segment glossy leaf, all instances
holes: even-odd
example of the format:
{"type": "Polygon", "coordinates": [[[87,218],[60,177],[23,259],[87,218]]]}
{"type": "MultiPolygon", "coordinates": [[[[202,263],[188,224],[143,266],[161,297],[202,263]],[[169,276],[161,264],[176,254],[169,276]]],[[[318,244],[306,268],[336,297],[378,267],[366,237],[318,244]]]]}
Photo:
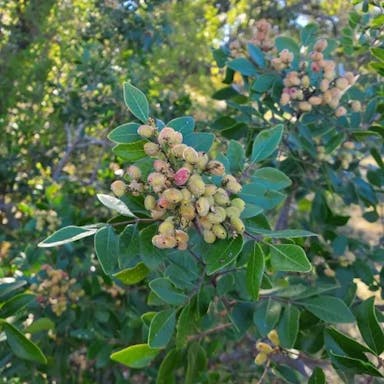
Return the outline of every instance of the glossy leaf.
{"type": "Polygon", "coordinates": [[[104,206],[117,212],[124,216],[133,217],[135,216],[124,202],[117,198],[113,196],[104,194],[97,194],[98,199],[104,206]]]}
{"type": "Polygon", "coordinates": [[[355,312],[356,317],[358,326],[361,334],[364,340],[371,349],[379,356],[384,350],[384,333],[382,328],[379,323],[376,315],[374,301],[374,297],[371,297],[360,304],[355,312]]]}
{"type": "Polygon", "coordinates": [[[124,95],[124,100],[126,105],[133,115],[141,121],[141,122],[146,123],[149,117],[149,105],[145,95],[142,91],[135,87],[131,83],[125,82],[123,87],[124,95]]]}
{"type": "Polygon", "coordinates": [[[157,356],[161,349],[154,349],[150,347],[146,344],[137,344],[128,347],[116,352],[111,355],[111,359],[122,364],[127,366],[131,368],[144,368],[157,356]]]}
{"type": "Polygon", "coordinates": [[[118,279],[123,283],[127,285],[131,285],[136,284],[141,281],[148,275],[150,270],[146,267],[144,263],[140,262],[132,268],[128,268],[118,272],[113,275],[114,277],[118,279]]]}
{"type": "Polygon", "coordinates": [[[112,274],[115,270],[117,266],[118,262],[119,248],[119,238],[111,226],[107,226],[102,228],[96,233],[94,241],[95,252],[100,263],[101,267],[105,274],[112,274]]]}
{"type": "Polygon", "coordinates": [[[264,253],[260,245],[255,241],[252,244],[251,251],[249,255],[246,273],[246,281],[247,289],[252,299],[257,300],[259,296],[259,291],[263,276],[265,265],[265,258],[264,253]]]}
{"type": "Polygon", "coordinates": [[[149,285],[152,291],[162,300],[167,303],[171,305],[180,305],[185,302],[187,298],[184,294],[180,292],[172,285],[168,279],[162,278],[158,278],[151,281],[149,285]]]}
{"type": "Polygon", "coordinates": [[[137,130],[140,125],[141,124],[135,123],[127,123],[119,126],[113,130],[107,135],[108,139],[116,143],[119,143],[124,144],[133,142],[141,140],[141,137],[137,134],[137,130]]]}
{"type": "Polygon", "coordinates": [[[272,267],[276,270],[281,271],[304,272],[309,272],[312,267],[303,249],[299,246],[291,244],[277,244],[275,245],[269,244],[270,248],[271,257],[271,261],[272,267]]]}
{"type": "Polygon", "coordinates": [[[69,226],[62,228],[57,231],[44,240],[37,245],[40,247],[50,247],[57,246],[68,243],[90,236],[94,235],[99,229],[95,226],[85,226],[81,227],[77,226],[69,226]]]}
{"type": "Polygon", "coordinates": [[[38,346],[28,339],[15,327],[9,323],[8,323],[0,319],[0,325],[2,326],[6,336],[8,345],[9,345],[13,353],[20,358],[26,360],[42,364],[47,364],[47,359],[38,346]]]}
{"type": "Polygon", "coordinates": [[[14,315],[19,311],[20,311],[35,299],[35,295],[25,293],[21,293],[12,297],[3,304],[0,310],[0,318],[6,318],[10,316],[14,315]]]}
{"type": "Polygon", "coordinates": [[[280,321],[278,325],[278,332],[280,340],[281,345],[285,348],[293,348],[295,344],[299,330],[299,325],[300,311],[294,306],[288,303],[284,308],[280,321]]]}
{"type": "Polygon", "coordinates": [[[146,157],[146,155],[144,151],[144,140],[139,140],[141,141],[137,141],[124,144],[118,144],[112,148],[112,150],[116,156],[120,157],[122,159],[130,162],[134,162],[145,157],[146,157]]]}
{"type": "Polygon", "coordinates": [[[270,156],[276,151],[279,144],[282,138],[283,132],[283,125],[278,125],[273,128],[266,130],[261,131],[256,137],[253,144],[251,158],[252,162],[258,162],[264,160],[270,156]]]}
{"type": "Polygon", "coordinates": [[[351,311],[341,299],[332,296],[328,296],[324,295],[324,296],[315,297],[304,300],[299,303],[312,313],[317,317],[322,320],[326,322],[333,323],[350,323],[355,321],[354,317],[351,311]]]}
{"type": "Polygon", "coordinates": [[[152,319],[149,330],[148,341],[148,345],[152,348],[165,348],[169,342],[173,334],[175,328],[176,320],[175,310],[163,310],[165,311],[158,312],[152,319]]]}

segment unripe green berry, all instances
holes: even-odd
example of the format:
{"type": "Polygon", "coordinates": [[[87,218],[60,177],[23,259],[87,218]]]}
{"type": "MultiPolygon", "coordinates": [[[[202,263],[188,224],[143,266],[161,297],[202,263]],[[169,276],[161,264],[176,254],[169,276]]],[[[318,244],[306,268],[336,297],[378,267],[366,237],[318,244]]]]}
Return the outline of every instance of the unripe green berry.
{"type": "Polygon", "coordinates": [[[216,193],[217,189],[218,189],[216,185],[212,184],[206,184],[205,186],[205,190],[204,195],[207,196],[212,196],[216,193]]]}
{"type": "Polygon", "coordinates": [[[201,197],[197,200],[196,205],[196,209],[199,215],[202,216],[206,216],[209,212],[210,205],[209,200],[205,197],[201,197]]]}
{"type": "Polygon", "coordinates": [[[141,137],[145,138],[149,138],[153,136],[154,136],[155,132],[156,132],[156,128],[152,126],[144,124],[144,125],[139,126],[137,132],[141,137]]]}
{"type": "Polygon", "coordinates": [[[210,244],[214,243],[216,239],[216,235],[210,230],[204,230],[203,233],[203,237],[205,242],[210,244]]]}
{"type": "Polygon", "coordinates": [[[181,191],[175,188],[168,188],[170,189],[166,189],[162,194],[162,198],[163,196],[169,203],[176,204],[182,201],[183,197],[181,191]]]}
{"type": "Polygon", "coordinates": [[[195,164],[198,162],[199,158],[197,151],[193,148],[191,147],[187,147],[183,152],[183,159],[189,163],[194,164],[195,164]]]}
{"type": "Polygon", "coordinates": [[[147,210],[151,210],[155,208],[156,206],[156,201],[155,197],[151,195],[147,195],[144,200],[144,205],[147,210]]]}
{"type": "Polygon", "coordinates": [[[235,198],[231,200],[231,205],[239,209],[240,212],[242,212],[245,208],[246,203],[240,198],[235,198]]]}
{"type": "Polygon", "coordinates": [[[198,159],[197,166],[199,170],[205,170],[207,165],[209,161],[208,155],[206,153],[202,152],[198,152],[198,159]]]}
{"type": "Polygon", "coordinates": [[[229,202],[230,201],[228,193],[222,188],[218,188],[216,192],[213,197],[214,197],[214,199],[215,203],[223,206],[227,205],[229,202]]]}
{"type": "Polygon", "coordinates": [[[219,224],[214,224],[212,228],[212,230],[216,237],[220,239],[225,239],[227,236],[227,232],[223,225],[219,224]]]}
{"type": "Polygon", "coordinates": [[[226,216],[226,211],[223,207],[215,206],[212,209],[213,212],[210,212],[207,216],[208,220],[213,224],[219,224],[223,222],[225,220],[226,216]]]}
{"type": "Polygon", "coordinates": [[[231,224],[234,230],[239,233],[243,233],[245,229],[245,228],[244,224],[240,218],[237,218],[235,217],[230,219],[231,224]]]}
{"type": "Polygon", "coordinates": [[[138,180],[140,179],[142,174],[140,168],[134,165],[132,165],[128,167],[127,172],[128,175],[131,179],[138,180]]]}
{"type": "Polygon", "coordinates": [[[126,192],[127,186],[124,182],[120,180],[115,180],[111,185],[111,189],[114,194],[118,197],[122,197],[125,193],[126,192]]]}
{"type": "Polygon", "coordinates": [[[191,176],[188,181],[188,188],[194,196],[198,197],[204,194],[205,188],[205,184],[200,175],[195,174],[191,176]]]}
{"type": "Polygon", "coordinates": [[[158,145],[154,143],[150,142],[146,142],[148,143],[145,143],[143,148],[145,153],[149,156],[155,156],[159,154],[160,149],[158,145]]]}
{"type": "Polygon", "coordinates": [[[238,207],[233,206],[229,206],[231,207],[226,208],[226,213],[228,218],[232,219],[233,218],[239,218],[241,213],[238,207]]]}
{"type": "Polygon", "coordinates": [[[179,210],[181,217],[182,217],[189,221],[194,219],[196,215],[196,212],[194,207],[192,203],[184,203],[180,206],[179,210]]]}
{"type": "Polygon", "coordinates": [[[192,195],[190,191],[186,188],[182,188],[184,189],[181,189],[181,194],[182,192],[183,197],[182,201],[185,202],[190,202],[192,199],[192,195]]]}
{"type": "Polygon", "coordinates": [[[212,160],[208,162],[206,169],[206,171],[213,175],[220,176],[224,175],[225,171],[225,167],[224,166],[220,161],[212,160]]]}
{"type": "Polygon", "coordinates": [[[226,190],[232,193],[238,193],[242,190],[242,186],[241,185],[236,179],[236,178],[231,175],[226,175],[228,176],[225,176],[222,182],[223,186],[227,189],[226,190]]]}
{"type": "Polygon", "coordinates": [[[159,226],[158,230],[159,234],[164,235],[170,235],[168,236],[174,235],[175,231],[175,228],[173,223],[169,221],[163,221],[159,226]]]}

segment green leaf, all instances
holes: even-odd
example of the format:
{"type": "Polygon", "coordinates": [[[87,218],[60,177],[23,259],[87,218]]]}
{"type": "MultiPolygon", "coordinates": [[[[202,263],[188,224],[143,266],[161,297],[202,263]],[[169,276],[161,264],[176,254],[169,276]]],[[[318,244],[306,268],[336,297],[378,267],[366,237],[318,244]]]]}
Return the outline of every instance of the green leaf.
{"type": "Polygon", "coordinates": [[[236,141],[232,140],[231,140],[228,146],[227,152],[227,156],[230,163],[230,169],[232,173],[236,173],[240,172],[243,168],[245,160],[245,152],[242,145],[236,141]]]}
{"type": "Polygon", "coordinates": [[[124,144],[138,141],[142,138],[137,134],[137,130],[140,125],[141,124],[135,123],[127,123],[119,126],[111,131],[107,136],[109,140],[114,142],[117,143],[124,143],[124,144]]]}
{"type": "Polygon", "coordinates": [[[265,259],[264,253],[260,245],[255,241],[252,244],[252,250],[249,255],[246,273],[246,281],[247,289],[252,299],[257,300],[259,296],[259,291],[261,283],[263,276],[265,265],[265,259]]]}
{"type": "Polygon", "coordinates": [[[171,305],[181,305],[187,300],[187,296],[177,290],[171,283],[168,279],[162,278],[153,279],[149,284],[150,289],[162,300],[167,303],[171,305]]]}
{"type": "Polygon", "coordinates": [[[279,190],[283,189],[293,184],[289,177],[282,172],[275,168],[268,167],[264,167],[257,170],[253,173],[251,180],[256,183],[261,183],[266,189],[279,190]]]}
{"type": "Polygon", "coordinates": [[[31,294],[22,293],[12,297],[3,304],[0,310],[0,318],[6,318],[15,314],[19,311],[21,310],[35,299],[35,295],[31,294]]]}
{"type": "Polygon", "coordinates": [[[131,162],[134,162],[145,157],[146,157],[146,155],[144,151],[144,145],[145,141],[141,140],[124,144],[118,144],[112,148],[113,153],[117,156],[124,160],[131,162]]]}
{"type": "Polygon", "coordinates": [[[252,229],[251,232],[256,234],[260,234],[266,237],[273,238],[283,238],[287,239],[292,238],[296,238],[309,237],[318,236],[318,235],[309,231],[298,229],[277,230],[277,231],[273,230],[269,230],[260,228],[258,229],[252,229]]]}
{"type": "Polygon", "coordinates": [[[18,280],[11,283],[8,283],[0,284],[0,302],[7,300],[12,297],[11,294],[14,295],[16,290],[17,291],[27,284],[27,280],[18,280]]]}
{"type": "Polygon", "coordinates": [[[326,380],[325,375],[322,369],[318,367],[315,367],[308,381],[308,384],[326,384],[326,380]]]}
{"type": "Polygon", "coordinates": [[[373,376],[379,377],[383,377],[381,373],[374,367],[372,363],[354,358],[340,355],[330,352],[330,356],[332,361],[336,368],[348,373],[357,374],[367,374],[373,376]]]}
{"type": "Polygon", "coordinates": [[[158,312],[152,319],[150,326],[148,338],[148,345],[152,348],[165,348],[169,342],[173,334],[175,328],[176,320],[175,310],[163,310],[165,311],[158,312]]]}
{"type": "Polygon", "coordinates": [[[121,215],[131,217],[135,217],[135,216],[130,210],[124,202],[117,198],[113,196],[104,194],[97,194],[97,197],[100,202],[105,206],[110,209],[114,210],[121,214],[121,215]]]}
{"type": "Polygon", "coordinates": [[[376,315],[374,301],[374,297],[371,297],[360,304],[355,312],[356,317],[358,326],[362,336],[364,340],[371,349],[379,356],[384,350],[384,333],[379,323],[376,315]]]}
{"type": "Polygon", "coordinates": [[[31,324],[27,327],[25,328],[25,332],[33,334],[36,333],[43,331],[47,331],[53,329],[55,329],[55,324],[52,320],[47,317],[43,317],[36,320],[31,324]]]}
{"type": "Polygon", "coordinates": [[[131,84],[125,81],[123,90],[124,92],[124,100],[126,105],[133,115],[137,118],[144,123],[146,123],[149,117],[149,105],[145,95],[142,91],[135,87],[131,84]]]}
{"type": "Polygon", "coordinates": [[[187,305],[184,306],[181,311],[178,318],[176,328],[176,349],[180,349],[185,347],[187,342],[187,337],[195,331],[195,319],[196,315],[195,302],[195,298],[192,298],[187,305]]]}
{"type": "Polygon", "coordinates": [[[262,50],[258,47],[250,43],[248,43],[247,46],[247,48],[249,55],[254,63],[258,65],[260,68],[264,68],[266,63],[265,62],[264,54],[262,50]]]}
{"type": "Polygon", "coordinates": [[[157,375],[156,384],[175,384],[175,374],[176,368],[180,365],[182,356],[180,352],[175,349],[171,349],[164,358],[159,368],[157,375]]]}
{"type": "Polygon", "coordinates": [[[294,54],[295,60],[297,61],[300,57],[300,48],[296,41],[289,37],[280,36],[275,39],[275,45],[279,52],[280,52],[285,49],[287,49],[294,54]]]}
{"type": "MultiPolygon", "coordinates": [[[[355,358],[361,359],[365,359],[367,357],[363,354],[366,352],[373,353],[371,349],[353,339],[334,328],[329,328],[325,330],[325,344],[328,350],[333,349],[332,344],[329,339],[330,337],[333,342],[337,344],[338,348],[339,348],[348,355],[349,355],[355,358]]],[[[339,353],[341,351],[334,350],[333,352],[339,353]]]]}
{"type": "Polygon", "coordinates": [[[98,227],[90,225],[91,226],[81,226],[83,227],[75,226],[68,226],[60,229],[54,233],[38,244],[38,247],[51,247],[60,245],[71,242],[90,236],[94,235],[97,231],[98,227]]]}
{"type": "Polygon", "coordinates": [[[310,298],[299,302],[307,309],[317,317],[322,320],[326,322],[333,323],[350,323],[355,321],[354,317],[351,311],[341,299],[331,296],[324,295],[318,297],[310,298]]]}
{"type": "Polygon", "coordinates": [[[252,162],[258,162],[263,160],[267,158],[273,154],[276,150],[282,138],[283,130],[283,125],[281,124],[270,129],[261,131],[256,137],[253,144],[252,153],[251,158],[252,162]]]}
{"type": "Polygon", "coordinates": [[[271,263],[273,268],[278,271],[306,272],[310,271],[312,267],[303,249],[299,246],[291,244],[277,244],[275,245],[269,244],[270,248],[271,258],[271,263]]]}
{"type": "Polygon", "coordinates": [[[254,183],[244,185],[242,191],[238,194],[247,204],[246,209],[249,209],[249,203],[255,205],[255,210],[257,213],[257,208],[262,208],[262,210],[267,210],[271,209],[275,207],[279,204],[285,199],[286,195],[278,191],[268,190],[262,185],[254,183]]]}
{"type": "Polygon", "coordinates": [[[254,65],[248,60],[244,58],[240,57],[241,58],[236,58],[232,60],[227,63],[228,68],[229,68],[240,73],[245,76],[256,76],[258,73],[254,65]]]}
{"type": "Polygon", "coordinates": [[[271,91],[274,85],[277,81],[281,81],[279,77],[277,75],[268,73],[257,76],[251,87],[252,90],[258,93],[263,93],[269,91],[271,91]]]}
{"type": "Polygon", "coordinates": [[[26,338],[19,330],[9,323],[5,321],[0,319],[0,323],[4,330],[7,338],[7,342],[15,355],[22,359],[42,364],[47,364],[47,359],[38,346],[31,341],[26,338]]]}
{"type": "Polygon", "coordinates": [[[384,62],[384,49],[380,48],[371,48],[371,52],[374,57],[380,61],[384,62]]]}
{"type": "MultiPolygon", "coordinates": [[[[158,224],[153,224],[140,231],[139,236],[140,252],[140,256],[145,265],[150,269],[156,269],[163,260],[165,256],[165,251],[158,248],[153,245],[152,240],[153,236],[157,235],[158,228],[158,224]]],[[[134,241],[138,241],[135,238],[134,241]]]]}
{"type": "Polygon", "coordinates": [[[208,152],[210,149],[213,143],[214,139],[214,135],[210,133],[204,133],[198,132],[200,133],[194,133],[184,136],[184,138],[183,143],[184,143],[189,146],[192,146],[195,150],[204,152],[208,152]]]}
{"type": "Polygon", "coordinates": [[[303,46],[309,46],[313,44],[315,42],[318,30],[318,28],[317,24],[311,23],[309,23],[301,30],[300,35],[301,41],[303,46]]]}
{"type": "Polygon", "coordinates": [[[179,117],[172,120],[165,125],[168,127],[170,127],[177,131],[181,132],[184,136],[192,133],[194,129],[195,125],[195,122],[192,116],[184,116],[183,117],[179,117]]]}
{"type": "Polygon", "coordinates": [[[151,348],[146,344],[137,344],[128,347],[116,352],[111,355],[111,359],[122,364],[127,366],[131,368],[143,368],[149,365],[150,362],[157,356],[161,349],[155,349],[151,348]]]}
{"type": "Polygon", "coordinates": [[[236,238],[232,238],[223,240],[218,240],[213,244],[204,244],[203,249],[201,253],[206,261],[206,271],[207,275],[211,275],[224,268],[229,264],[234,261],[240,252],[243,246],[243,240],[242,236],[237,236],[236,238]]]}
{"type": "Polygon", "coordinates": [[[256,303],[255,310],[253,316],[253,321],[258,331],[263,337],[267,336],[268,332],[273,329],[274,329],[280,317],[282,305],[278,302],[269,297],[268,300],[261,300],[256,303]]]}
{"type": "Polygon", "coordinates": [[[94,241],[94,246],[97,257],[100,263],[101,267],[105,274],[109,275],[113,273],[116,268],[118,263],[119,247],[119,237],[111,226],[106,226],[97,231],[94,241]]]}
{"type": "Polygon", "coordinates": [[[132,268],[128,268],[118,272],[118,273],[113,274],[113,278],[114,277],[118,279],[123,283],[127,285],[132,285],[136,284],[141,281],[148,275],[150,270],[146,267],[144,263],[140,262],[132,268]]]}
{"type": "Polygon", "coordinates": [[[207,362],[205,350],[201,347],[199,343],[195,342],[196,343],[191,344],[188,350],[187,359],[187,367],[185,375],[185,379],[184,384],[193,384],[197,382],[200,374],[204,372],[206,368],[207,362]]]}
{"type": "Polygon", "coordinates": [[[288,303],[284,308],[284,310],[278,326],[278,332],[281,345],[285,348],[293,348],[295,344],[297,337],[299,329],[299,325],[300,311],[294,306],[288,303]]]}

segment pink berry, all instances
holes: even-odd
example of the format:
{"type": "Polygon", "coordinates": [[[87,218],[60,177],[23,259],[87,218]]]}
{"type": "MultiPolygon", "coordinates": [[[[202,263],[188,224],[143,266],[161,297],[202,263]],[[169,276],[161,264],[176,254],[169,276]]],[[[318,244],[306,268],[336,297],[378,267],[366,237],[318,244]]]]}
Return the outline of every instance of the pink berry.
{"type": "Polygon", "coordinates": [[[175,173],[174,177],[174,181],[176,185],[181,186],[185,184],[186,184],[190,175],[190,170],[184,167],[182,168],[181,168],[175,173]]]}

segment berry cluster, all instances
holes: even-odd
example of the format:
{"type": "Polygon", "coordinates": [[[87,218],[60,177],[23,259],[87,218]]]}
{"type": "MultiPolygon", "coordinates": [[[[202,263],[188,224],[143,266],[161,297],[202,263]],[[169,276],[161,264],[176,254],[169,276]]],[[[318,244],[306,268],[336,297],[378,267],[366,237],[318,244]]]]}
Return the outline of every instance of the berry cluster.
{"type": "Polygon", "coordinates": [[[76,282],[74,278],[70,279],[65,271],[58,269],[57,270],[48,265],[42,266],[42,270],[45,271],[46,277],[39,285],[35,284],[31,285],[30,289],[38,294],[37,301],[42,304],[49,305],[54,313],[59,317],[67,308],[68,302],[76,302],[84,295],[84,291],[75,286],[76,282]]]}
{"type": "MultiPolygon", "coordinates": [[[[289,105],[295,109],[304,112],[310,112],[314,106],[327,105],[335,110],[336,117],[344,116],[347,112],[346,108],[340,105],[340,101],[342,96],[347,89],[354,84],[357,79],[351,72],[346,72],[343,76],[338,77],[335,70],[337,64],[332,60],[325,60],[323,53],[327,46],[327,40],[321,39],[315,43],[313,51],[309,53],[309,57],[307,61],[300,62],[299,71],[292,70],[292,64],[294,60],[294,55],[289,50],[285,49],[280,52],[278,57],[272,59],[271,64],[274,69],[285,73],[283,81],[285,87],[281,96],[280,102],[282,106],[289,105]]],[[[361,110],[361,105],[359,101],[352,101],[352,109],[357,112],[361,110]]]]}
{"type": "Polygon", "coordinates": [[[217,160],[210,160],[207,154],[202,152],[197,152],[194,148],[183,143],[183,134],[170,127],[165,127],[159,132],[154,125],[141,125],[138,129],[138,135],[148,140],[144,145],[144,150],[147,155],[154,158],[153,165],[153,171],[145,178],[138,166],[132,165],[127,169],[128,184],[120,180],[113,182],[110,188],[117,197],[123,196],[126,192],[136,195],[145,194],[144,204],[154,220],[161,220],[157,234],[153,237],[152,241],[155,246],[162,249],[168,248],[187,249],[189,237],[186,231],[193,223],[201,231],[204,239],[208,243],[212,243],[217,239],[225,239],[228,235],[233,237],[244,231],[244,225],[239,216],[245,207],[245,203],[242,199],[231,196],[240,192],[242,187],[235,177],[225,173],[225,166],[217,160]],[[212,179],[215,175],[221,177],[221,186],[217,186],[212,179]]]}

